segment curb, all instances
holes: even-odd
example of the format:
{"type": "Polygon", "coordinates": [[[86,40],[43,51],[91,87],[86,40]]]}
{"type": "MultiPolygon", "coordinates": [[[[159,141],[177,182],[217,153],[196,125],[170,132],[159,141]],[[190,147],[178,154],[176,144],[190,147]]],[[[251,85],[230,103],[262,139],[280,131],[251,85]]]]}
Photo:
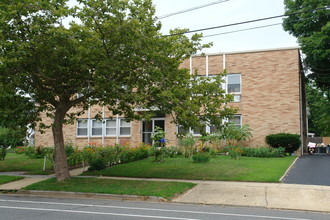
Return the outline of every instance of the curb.
{"type": "Polygon", "coordinates": [[[90,193],[74,192],[56,191],[49,191],[27,190],[20,190],[15,193],[15,194],[22,195],[35,196],[54,197],[75,198],[81,198],[102,199],[107,199],[123,201],[136,201],[157,202],[167,202],[169,201],[161,197],[152,196],[148,196],[126,195],[112,194],[90,193]]]}
{"type": "Polygon", "coordinates": [[[285,173],[283,175],[279,180],[279,182],[283,182],[282,181],[287,175],[291,169],[295,164],[296,162],[300,157],[297,157],[287,169],[285,173]]]}

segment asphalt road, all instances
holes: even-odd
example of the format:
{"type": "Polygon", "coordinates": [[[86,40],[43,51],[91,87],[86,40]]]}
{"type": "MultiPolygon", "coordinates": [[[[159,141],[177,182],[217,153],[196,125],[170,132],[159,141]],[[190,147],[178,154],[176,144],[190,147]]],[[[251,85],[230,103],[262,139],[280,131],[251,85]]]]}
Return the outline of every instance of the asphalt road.
{"type": "Polygon", "coordinates": [[[285,183],[298,184],[319,185],[323,185],[330,186],[330,155],[307,155],[299,158],[294,165],[282,182],[285,183]]]}
{"type": "Polygon", "coordinates": [[[283,220],[326,220],[330,219],[330,214],[306,212],[289,211],[273,210],[257,208],[230,207],[214,206],[191,205],[168,203],[125,202],[109,200],[79,199],[38,197],[10,195],[0,194],[0,220],[20,219],[25,220],[64,220],[68,219],[73,220],[90,220],[113,219],[117,220],[146,219],[194,220],[200,219],[211,220],[244,220],[276,219],[283,220]]]}

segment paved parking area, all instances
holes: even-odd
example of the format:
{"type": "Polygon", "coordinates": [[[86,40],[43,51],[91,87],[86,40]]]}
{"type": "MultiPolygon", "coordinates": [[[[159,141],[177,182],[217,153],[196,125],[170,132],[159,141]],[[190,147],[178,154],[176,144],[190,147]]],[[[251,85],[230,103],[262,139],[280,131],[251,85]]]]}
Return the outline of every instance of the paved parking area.
{"type": "Polygon", "coordinates": [[[323,185],[330,186],[330,155],[319,155],[313,154],[315,155],[309,155],[300,157],[289,172],[287,176],[283,179],[283,183],[301,184],[316,185],[323,185]]]}

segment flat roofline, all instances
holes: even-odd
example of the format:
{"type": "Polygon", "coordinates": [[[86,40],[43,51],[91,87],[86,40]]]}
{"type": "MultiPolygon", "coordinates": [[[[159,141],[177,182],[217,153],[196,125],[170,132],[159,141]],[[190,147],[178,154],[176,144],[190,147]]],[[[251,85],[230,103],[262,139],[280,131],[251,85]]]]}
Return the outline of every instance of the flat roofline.
{"type": "Polygon", "coordinates": [[[264,52],[273,51],[290,50],[299,50],[300,48],[299,46],[296,46],[292,47],[284,47],[280,48],[262,49],[253,50],[239,51],[222,52],[216,53],[210,53],[200,54],[192,55],[192,57],[201,56],[212,56],[216,55],[231,54],[236,54],[251,53],[264,52]]]}

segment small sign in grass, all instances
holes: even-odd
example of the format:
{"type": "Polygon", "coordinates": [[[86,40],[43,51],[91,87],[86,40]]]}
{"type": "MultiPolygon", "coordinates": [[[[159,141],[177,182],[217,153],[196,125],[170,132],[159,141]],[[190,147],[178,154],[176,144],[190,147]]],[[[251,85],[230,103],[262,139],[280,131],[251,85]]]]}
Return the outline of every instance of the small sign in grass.
{"type": "Polygon", "coordinates": [[[149,181],[127,180],[101,179],[103,178],[92,178],[74,177],[62,182],[56,182],[55,178],[48,179],[44,181],[37,183],[31,185],[24,188],[26,190],[33,190],[56,191],[64,191],[75,192],[94,193],[117,194],[135,195],[144,196],[152,196],[161,197],[166,199],[170,199],[194,187],[197,184],[186,182],[167,182],[149,181]]]}
{"type": "Polygon", "coordinates": [[[10,176],[0,175],[0,184],[3,184],[18,180],[23,179],[24,179],[24,177],[16,176],[10,176]]]}

